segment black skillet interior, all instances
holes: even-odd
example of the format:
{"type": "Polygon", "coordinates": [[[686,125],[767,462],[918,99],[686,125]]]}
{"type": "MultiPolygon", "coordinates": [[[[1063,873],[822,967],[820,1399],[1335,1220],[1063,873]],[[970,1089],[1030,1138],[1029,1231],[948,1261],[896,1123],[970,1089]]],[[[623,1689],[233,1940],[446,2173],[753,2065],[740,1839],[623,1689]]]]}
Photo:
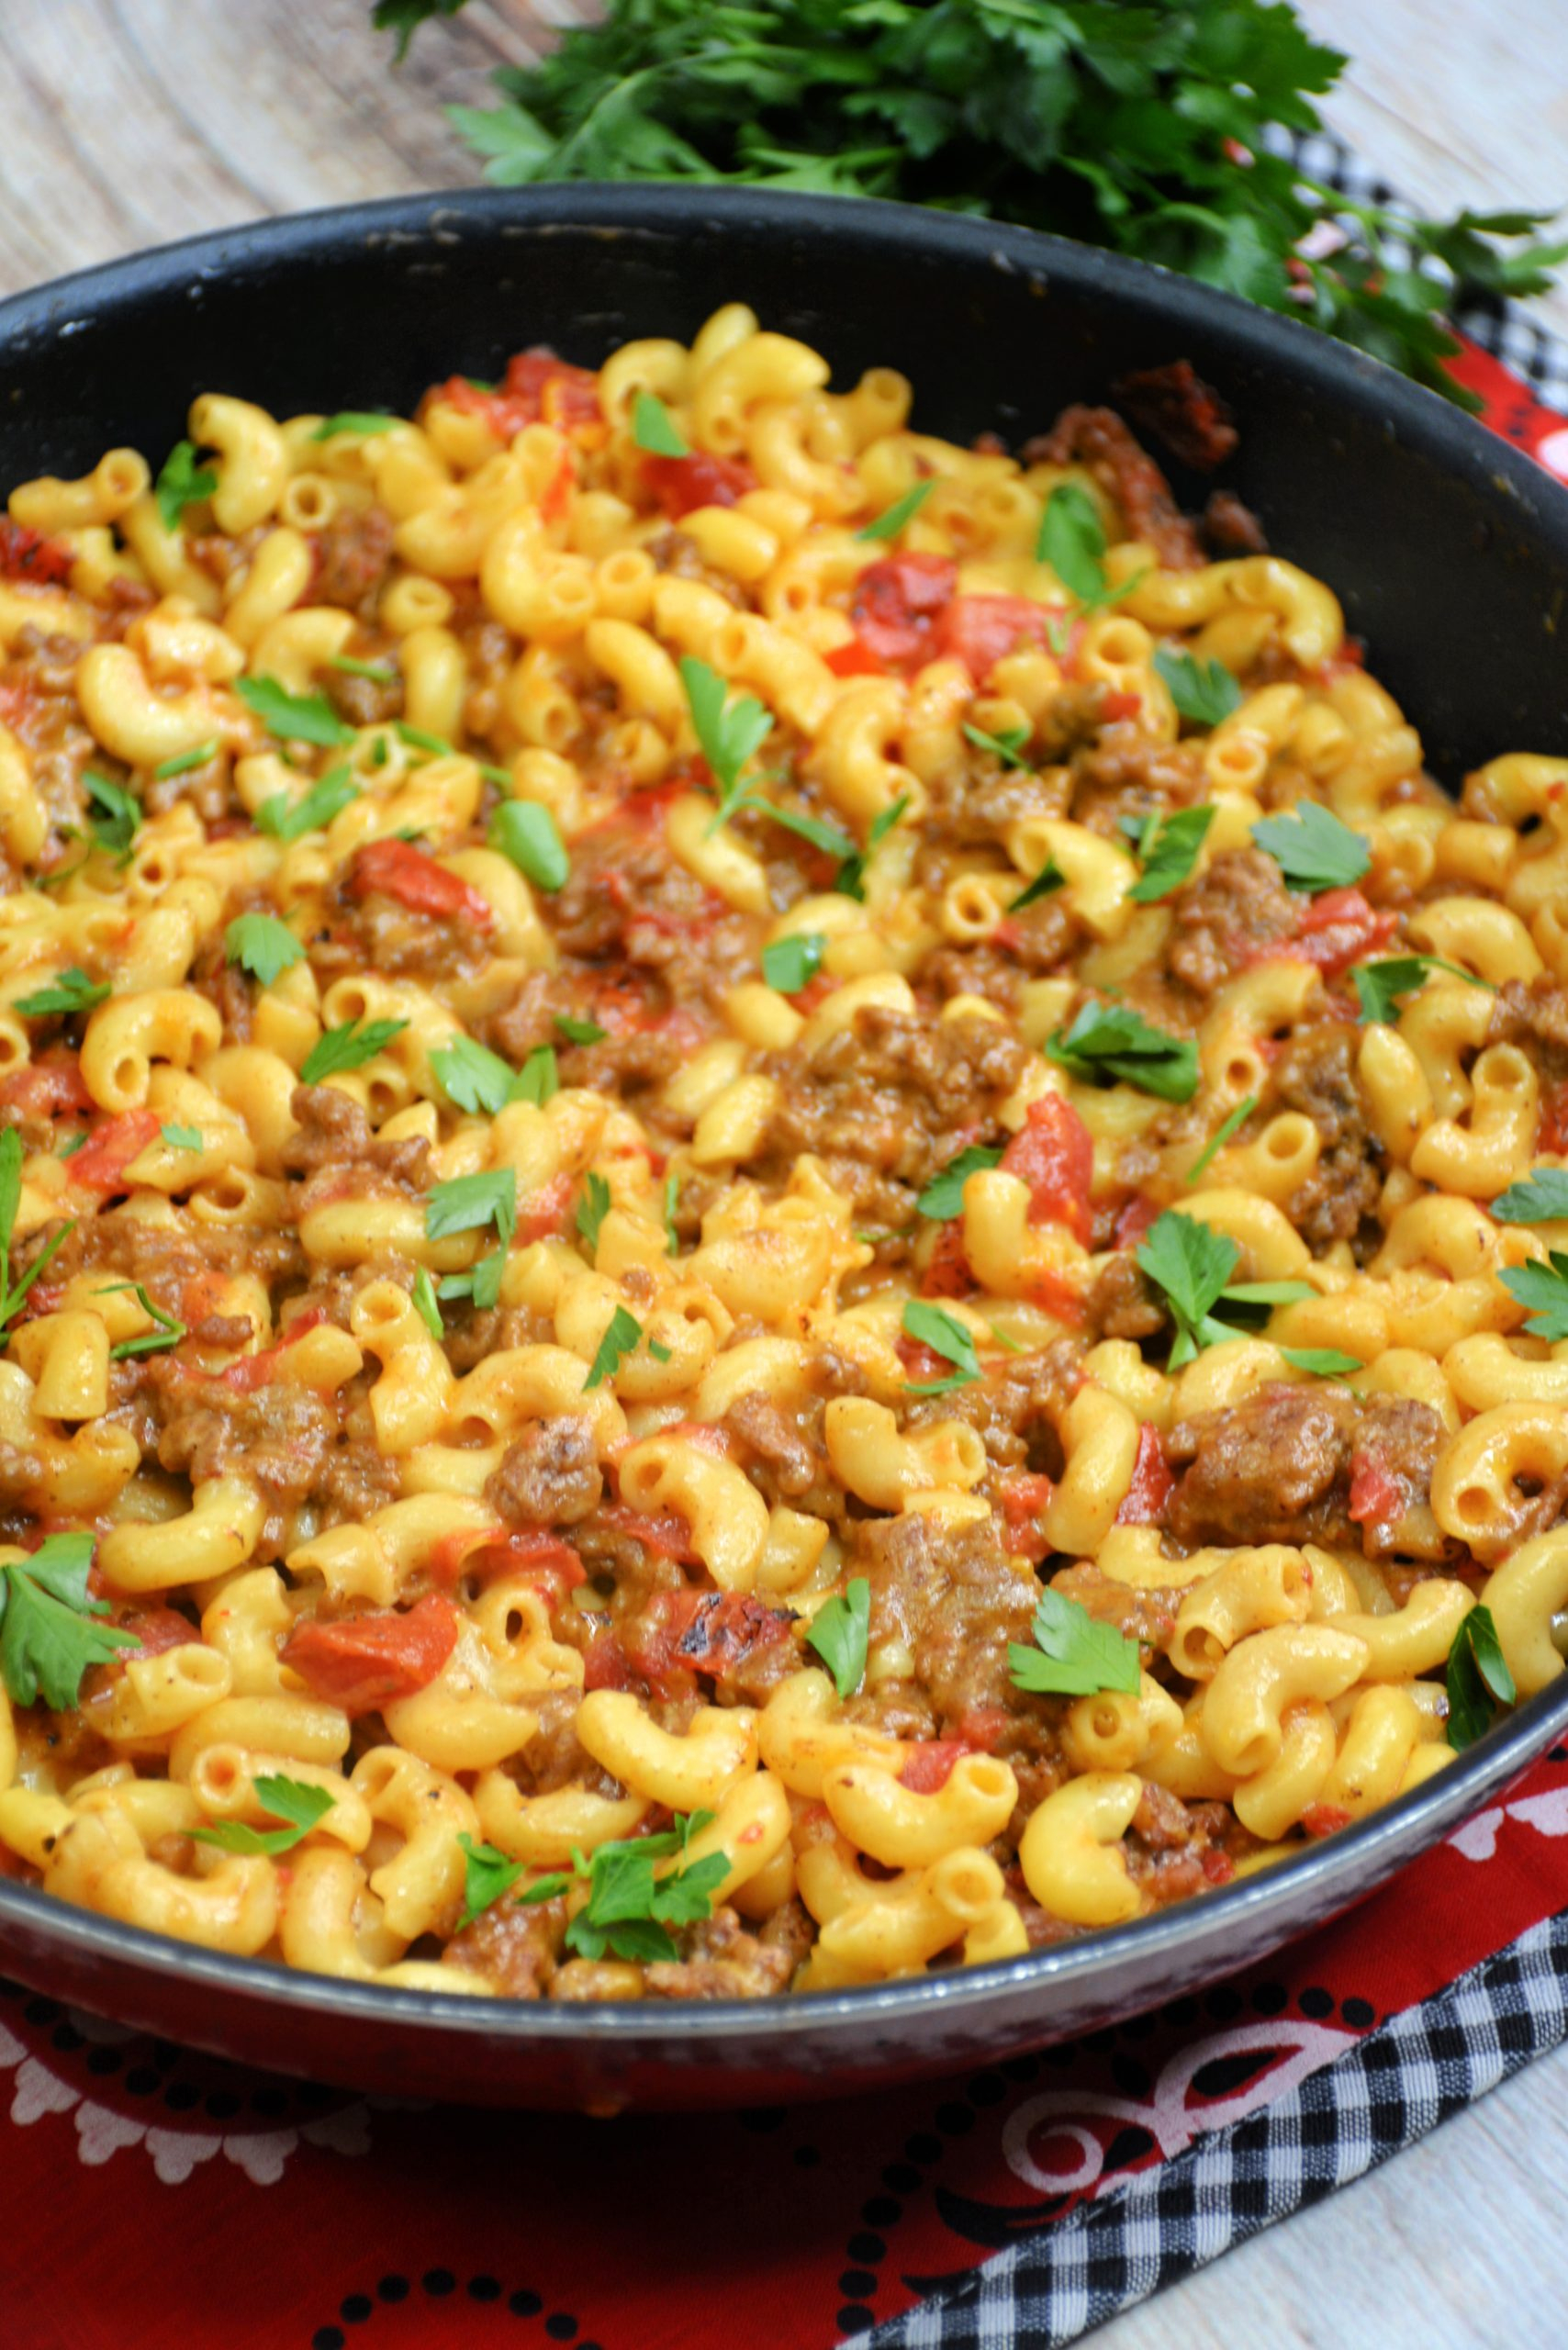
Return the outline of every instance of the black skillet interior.
{"type": "MultiPolygon", "coordinates": [[[[492,376],[511,351],[541,341],[591,364],[630,335],[689,336],[721,301],[748,300],[767,326],[820,344],[843,386],[871,364],[900,366],[916,384],[916,423],[962,440],[989,428],[1018,442],[1073,399],[1100,399],[1123,372],[1187,357],[1231,404],[1241,449],[1217,477],[1260,512],[1276,550],[1329,581],[1446,782],[1506,748],[1568,755],[1568,674],[1557,639],[1568,583],[1568,498],[1524,458],[1431,397],[1307,330],[1162,273],[1019,230],[887,206],[667,188],[566,188],[419,198],[264,225],[147,255],[0,305],[0,486],[43,471],[81,472],[108,445],[132,443],[159,462],[199,389],[229,390],[290,411],[410,405],[428,383],[457,371],[492,376]]],[[[36,1985],[212,2049],[326,2076],[483,2100],[563,2104],[701,2103],[811,2093],[1048,2042],[1226,1973],[1360,1897],[1513,1776],[1568,1720],[1568,1687],[1562,1684],[1419,1792],[1263,1879],[1015,1964],[805,2000],[662,2013],[493,2007],[299,1976],[182,1946],[0,1885],[6,1964],[36,1985]]],[[[1193,504],[1212,487],[1175,469],[1177,491],[1193,504]]]]}

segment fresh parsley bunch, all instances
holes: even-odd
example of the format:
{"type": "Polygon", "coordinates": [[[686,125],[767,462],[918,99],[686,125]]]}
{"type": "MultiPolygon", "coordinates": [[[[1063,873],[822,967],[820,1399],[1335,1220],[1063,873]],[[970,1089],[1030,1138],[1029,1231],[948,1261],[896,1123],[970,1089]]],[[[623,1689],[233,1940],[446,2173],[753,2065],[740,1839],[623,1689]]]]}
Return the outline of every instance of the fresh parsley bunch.
{"type": "MultiPolygon", "coordinates": [[[[1549,216],[1517,210],[1428,221],[1379,204],[1355,204],[1271,151],[1271,134],[1319,128],[1316,101],[1333,88],[1347,60],[1311,37],[1290,6],[1270,0],[770,0],[694,7],[689,0],[610,0],[602,23],[568,29],[539,66],[501,70],[498,109],[451,108],[452,118],[499,183],[579,180],[736,181],[824,194],[889,197],[1025,223],[1154,261],[1319,326],[1472,407],[1440,365],[1457,347],[1439,321],[1462,291],[1520,297],[1542,290],[1568,247],[1529,241],[1549,216]],[[1302,241],[1327,224],[1341,240],[1333,251],[1302,241]]],[[[375,0],[375,21],[406,43],[425,17],[455,15],[465,0],[375,0]]]]}

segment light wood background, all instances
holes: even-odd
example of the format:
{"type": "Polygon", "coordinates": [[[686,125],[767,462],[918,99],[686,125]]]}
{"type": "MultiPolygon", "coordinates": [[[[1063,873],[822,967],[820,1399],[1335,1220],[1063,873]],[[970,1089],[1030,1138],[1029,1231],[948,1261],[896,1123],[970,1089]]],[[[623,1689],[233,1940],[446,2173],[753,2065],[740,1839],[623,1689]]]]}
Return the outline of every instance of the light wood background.
{"type": "MultiPolygon", "coordinates": [[[[364,0],[0,0],[0,295],[141,246],[275,212],[473,181],[476,166],[441,114],[444,103],[487,104],[486,76],[496,64],[526,61],[555,26],[587,14],[569,0],[475,0],[456,22],[426,27],[403,69],[392,72],[390,43],[371,33],[364,0]]],[[[1506,2341],[1511,2350],[1555,2350],[1568,2339],[1568,2050],[1542,2062],[1382,2171],[1100,2331],[1096,2350],[1232,2350],[1265,2340],[1274,2350],[1456,2350],[1506,2341]]],[[[1297,0],[1310,28],[1356,60],[1328,115],[1365,158],[1423,207],[1548,205],[1568,199],[1568,11],[1551,0],[1297,0]]],[[[1568,286],[1535,306],[1543,320],[1568,336],[1568,286]]]]}

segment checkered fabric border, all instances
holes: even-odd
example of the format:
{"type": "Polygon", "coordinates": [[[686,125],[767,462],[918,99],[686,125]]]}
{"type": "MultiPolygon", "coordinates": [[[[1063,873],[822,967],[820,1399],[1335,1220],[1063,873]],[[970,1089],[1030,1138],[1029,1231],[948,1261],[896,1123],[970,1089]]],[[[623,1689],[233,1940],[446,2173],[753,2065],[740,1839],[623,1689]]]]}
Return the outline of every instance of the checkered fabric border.
{"type": "MultiPolygon", "coordinates": [[[[1479,346],[1524,380],[1541,401],[1550,406],[1568,407],[1568,344],[1540,326],[1522,306],[1498,298],[1470,305],[1457,314],[1455,321],[1479,346]]],[[[1292,155],[1303,171],[1358,200],[1400,208],[1399,192],[1374,173],[1342,141],[1327,131],[1309,134],[1281,132],[1275,143],[1279,151],[1292,155]]]]}
{"type": "Polygon", "coordinates": [[[954,2293],[934,2299],[864,2337],[865,2350],[1000,2350],[1014,2343],[1033,2350],[1060,2350],[1092,2327],[1205,2265],[1268,2226],[1364,2176],[1568,2037],[1568,1911],[1544,1922],[1432,1999],[1401,2013],[1280,2100],[1077,2210],[982,2266],[954,2293]]]}

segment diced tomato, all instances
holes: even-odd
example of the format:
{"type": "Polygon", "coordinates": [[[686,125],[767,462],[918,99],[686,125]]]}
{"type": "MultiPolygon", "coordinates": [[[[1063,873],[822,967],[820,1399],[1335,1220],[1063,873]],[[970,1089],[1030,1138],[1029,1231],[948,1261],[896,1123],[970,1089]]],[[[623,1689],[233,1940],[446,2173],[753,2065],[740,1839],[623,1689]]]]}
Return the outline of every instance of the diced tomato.
{"type": "Polygon", "coordinates": [[[1204,1878],[1212,1885],[1218,1886],[1229,1883],[1235,1876],[1235,1864],[1226,1853],[1210,1848],[1200,1856],[1200,1863],[1204,1878]]]}
{"type": "MultiPolygon", "coordinates": [[[[156,1655],[201,1638],[199,1630],[175,1610],[159,1603],[142,1608],[128,1605],[115,1609],[107,1620],[118,1628],[133,1634],[140,1645],[118,1649],[112,1658],[88,1670],[82,1682],[79,1703],[84,1707],[114,1686],[129,1662],[156,1655]]],[[[103,1596],[90,1583],[95,1596],[103,1596]]]]}
{"type": "Polygon", "coordinates": [[[879,676],[885,674],[884,665],[859,636],[856,636],[823,655],[827,668],[841,677],[862,676],[879,676]]]}
{"type": "Polygon", "coordinates": [[[969,1749],[963,1738],[945,1738],[920,1740],[912,1746],[898,1774],[900,1784],[915,1793],[925,1795],[936,1793],[946,1785],[957,1762],[969,1749]]]}
{"type": "Polygon", "coordinates": [[[541,519],[547,523],[564,519],[569,509],[576,484],[576,475],[570,451],[563,450],[557,467],[540,500],[538,509],[541,519]]]}
{"type": "Polygon", "coordinates": [[[1116,1523],[1133,1525],[1162,1525],[1174,1483],[1160,1433],[1152,1424],[1143,1423],[1139,1429],[1138,1443],[1131,1483],[1116,1514],[1116,1523]]]}
{"type": "MultiPolygon", "coordinates": [[[[458,1571],[485,1583],[520,1575],[539,1585],[553,1606],[586,1581],[586,1571],[577,1551],[559,1535],[543,1528],[521,1528],[483,1539],[460,1554],[459,1562],[443,1580],[454,1580],[458,1571]]],[[[432,1571],[437,1562],[432,1552],[432,1571]]]]}
{"type": "Polygon", "coordinates": [[[977,685],[984,685],[997,663],[1021,644],[1044,644],[1051,621],[1059,617],[1027,598],[986,594],[958,596],[948,604],[937,622],[933,657],[954,657],[964,663],[977,685]]]}
{"type": "Polygon", "coordinates": [[[1119,1249],[1134,1248],[1138,1245],[1162,1213],[1157,1203],[1142,1193],[1134,1193],[1117,1213],[1114,1233],[1114,1246],[1119,1249]]]}
{"type": "Polygon", "coordinates": [[[1360,1454],[1352,1457],[1350,1484],[1347,1514],[1357,1524],[1385,1522],[1399,1513],[1402,1503],[1401,1489],[1380,1457],[1374,1454],[1360,1454]]]}
{"type": "Polygon", "coordinates": [[[1103,725],[1130,719],[1137,715],[1142,710],[1142,698],[1139,694],[1125,691],[1112,691],[1103,697],[1099,706],[1099,719],[1103,725]]]}
{"type": "Polygon", "coordinates": [[[1545,1097],[1535,1146],[1539,1151],[1558,1156],[1568,1155],[1568,1080],[1550,1089],[1545,1097]]]}
{"type": "Polygon", "coordinates": [[[660,508],[670,520],[677,520],[703,507],[733,507],[740,498],[757,487],[756,475],[745,463],[698,449],[681,458],[649,453],[643,458],[644,479],[660,508]]]}
{"type": "Polygon", "coordinates": [[[62,1046],[49,1049],[36,1061],[12,1070],[0,1084],[0,1103],[17,1109],[24,1117],[51,1117],[64,1113],[82,1113],[92,1108],[92,1098],[83,1079],[78,1056],[62,1046]]]}
{"type": "Polygon", "coordinates": [[[1085,1302],[1083,1292],[1064,1275],[1049,1271],[1041,1271],[1029,1277],[1028,1291],[1030,1301],[1050,1315],[1070,1326],[1080,1325],[1084,1318],[1085,1302]]]}
{"type": "Polygon", "coordinates": [[[624,1691],[635,1688],[637,1678],[616,1633],[607,1628],[595,1634],[584,1651],[585,1690],[608,1689],[624,1691]]]}
{"type": "Polygon", "coordinates": [[[635,1636],[622,1640],[633,1667],[657,1694],[666,1694],[683,1673],[720,1678],[737,1671],[757,1651],[790,1639],[795,1620],[791,1612],[771,1608],[753,1595],[738,1593],[707,1594],[681,1591],[656,1593],[638,1621],[635,1636]]]}
{"type": "Polygon", "coordinates": [[[1338,976],[1351,965],[1385,946],[1398,925],[1395,913],[1374,910],[1358,889],[1349,888],[1325,891],[1310,900],[1298,917],[1296,935],[1286,951],[1314,963],[1328,979],[1338,976]]]}
{"type": "Polygon", "coordinates": [[[451,1598],[431,1592],[405,1613],[381,1610],[335,1622],[307,1621],[296,1626],[280,1651],[282,1662],[298,1673],[314,1695],[353,1715],[365,1713],[418,1692],[436,1677],[454,1651],[458,1634],[459,1614],[451,1598]]]}
{"type": "Polygon", "coordinates": [[[97,1126],[83,1147],[65,1162],[68,1183],[74,1188],[89,1189],[107,1194],[127,1189],[126,1169],[156,1137],[160,1130],[160,1116],[151,1110],[136,1110],[111,1118],[97,1126]]]}
{"type": "Polygon", "coordinates": [[[920,1293],[925,1297],[967,1297],[977,1286],[964,1252],[961,1217],[942,1224],[933,1252],[920,1278],[920,1293]]]}
{"type": "Polygon", "coordinates": [[[543,345],[512,356],[498,388],[490,392],[464,376],[454,376],[434,389],[434,397],[465,412],[481,417],[499,440],[510,441],[529,424],[543,421],[566,429],[602,424],[597,375],[563,360],[543,345]]]}
{"type": "Polygon", "coordinates": [[[481,893],[412,843],[390,837],[366,844],[356,852],[348,884],[353,894],[362,898],[375,891],[389,896],[414,912],[435,919],[464,921],[487,933],[493,926],[492,910],[481,893]]]}
{"type": "Polygon", "coordinates": [[[1055,1484],[1050,1477],[1039,1472],[1014,1472],[1001,1481],[998,1490],[1005,1528],[1002,1545],[1011,1556],[1025,1558],[1036,1564],[1047,1556],[1052,1547],[1037,1522],[1052,1497],[1055,1484]]]}
{"type": "Polygon", "coordinates": [[[954,1726],[954,1733],[971,1751],[994,1752],[1009,1729],[1014,1718],[1003,1706],[978,1706],[966,1708],[954,1726]]]}
{"type": "Polygon", "coordinates": [[[517,1231],[519,1239],[525,1245],[560,1233],[565,1226],[577,1181],[570,1172],[562,1172],[520,1202],[517,1231]]]}
{"type": "Polygon", "coordinates": [[[690,1528],[686,1519],[673,1511],[652,1516],[638,1512],[621,1503],[604,1504],[599,1513],[600,1520],[640,1541],[657,1554],[685,1562],[695,1563],[696,1555],[692,1549],[690,1528]]]}
{"type": "Polygon", "coordinates": [[[850,616],[861,646],[886,669],[913,668],[935,655],[937,623],[954,597],[958,573],[956,563],[948,557],[913,552],[876,562],[860,574],[852,598],[850,616]]]}
{"type": "Polygon", "coordinates": [[[1081,1115],[1063,1096],[1047,1092],[1028,1104],[1025,1126],[1009,1143],[1001,1160],[1001,1170],[1022,1180],[1030,1189],[1028,1222],[1061,1224],[1085,1245],[1090,1237],[1089,1191],[1092,1174],[1092,1142],[1081,1115]]]}
{"type": "Polygon", "coordinates": [[[70,553],[39,532],[0,515],[0,576],[38,585],[64,585],[68,580],[73,558],[70,553]]]}
{"type": "Polygon", "coordinates": [[[724,912],[723,901],[712,890],[705,890],[705,901],[700,912],[689,917],[677,914],[653,902],[621,871],[611,870],[605,876],[602,886],[605,895],[628,916],[627,932],[640,924],[663,935],[689,939],[704,937],[724,912]]]}
{"type": "Polygon", "coordinates": [[[901,1337],[895,1340],[895,1350],[911,1382],[924,1383],[943,1378],[951,1371],[951,1364],[923,1343],[907,1337],[901,1337]]]}
{"type": "Polygon", "coordinates": [[[227,1384],[241,1393],[250,1393],[269,1382],[275,1375],[282,1354],[308,1332],[324,1324],[328,1318],[324,1306],[308,1308],[289,1323],[286,1331],[275,1343],[252,1354],[239,1357],[217,1375],[227,1384]]]}
{"type": "Polygon", "coordinates": [[[1302,1814],[1302,1825],[1307,1835],[1316,1839],[1333,1833],[1350,1824],[1352,1814],[1342,1807],[1324,1802],[1309,1805],[1302,1814]]]}
{"type": "Polygon", "coordinates": [[[506,1529],[498,1523],[487,1529],[459,1528],[439,1538],[432,1546],[427,1559],[427,1570],[436,1582],[448,1585],[454,1583],[469,1555],[492,1545],[498,1545],[505,1539],[506,1529]]]}

